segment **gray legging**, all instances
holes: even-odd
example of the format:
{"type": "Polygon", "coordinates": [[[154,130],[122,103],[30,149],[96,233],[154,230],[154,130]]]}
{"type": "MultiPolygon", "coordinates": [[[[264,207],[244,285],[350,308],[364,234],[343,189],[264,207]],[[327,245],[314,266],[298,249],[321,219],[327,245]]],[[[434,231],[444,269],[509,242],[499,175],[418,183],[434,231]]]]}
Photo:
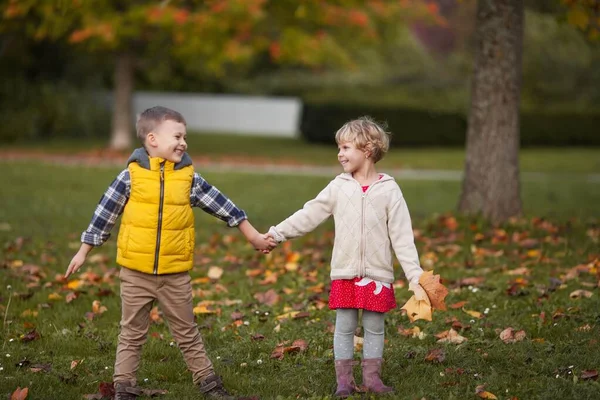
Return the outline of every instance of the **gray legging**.
{"type": "MultiPolygon", "coordinates": [[[[336,309],[336,320],[334,336],[334,356],[336,360],[348,359],[352,359],[354,355],[354,334],[358,324],[358,309],[344,308],[336,309]]],[[[362,310],[362,322],[364,331],[363,354],[363,359],[381,358],[383,354],[384,336],[384,313],[362,310]]]]}

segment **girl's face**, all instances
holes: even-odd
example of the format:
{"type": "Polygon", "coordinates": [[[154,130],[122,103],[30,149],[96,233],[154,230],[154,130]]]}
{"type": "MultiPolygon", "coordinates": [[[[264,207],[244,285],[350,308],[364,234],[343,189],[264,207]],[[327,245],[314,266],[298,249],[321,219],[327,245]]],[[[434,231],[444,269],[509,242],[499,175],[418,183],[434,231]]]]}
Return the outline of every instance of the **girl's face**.
{"type": "Polygon", "coordinates": [[[344,172],[352,174],[359,170],[365,166],[369,163],[366,152],[357,148],[356,145],[351,142],[344,142],[338,144],[338,160],[341,164],[343,168],[344,172]]]}

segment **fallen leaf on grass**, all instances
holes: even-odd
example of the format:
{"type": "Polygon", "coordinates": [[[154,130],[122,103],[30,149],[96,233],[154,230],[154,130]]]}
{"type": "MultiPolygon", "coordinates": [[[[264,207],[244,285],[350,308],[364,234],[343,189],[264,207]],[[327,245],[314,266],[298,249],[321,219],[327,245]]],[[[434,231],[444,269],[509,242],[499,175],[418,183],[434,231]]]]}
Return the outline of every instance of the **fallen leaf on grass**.
{"type": "Polygon", "coordinates": [[[154,307],[153,307],[150,313],[150,320],[155,324],[161,324],[164,322],[159,311],[157,306],[156,306],[154,307]]]}
{"type": "Polygon", "coordinates": [[[217,266],[211,266],[207,274],[208,278],[212,280],[216,280],[220,279],[223,274],[223,269],[217,266]]]}
{"type": "Polygon", "coordinates": [[[197,306],[193,308],[193,312],[195,315],[202,314],[213,314],[218,313],[219,310],[217,308],[216,310],[210,309],[209,310],[208,306],[209,305],[199,304],[197,306]]]}
{"type": "Polygon", "coordinates": [[[425,358],[426,361],[437,363],[442,363],[445,359],[445,353],[444,349],[440,348],[436,348],[429,351],[425,358]]]}
{"type": "Polygon", "coordinates": [[[586,298],[590,298],[593,294],[592,292],[586,290],[578,289],[580,290],[576,290],[571,293],[570,293],[569,297],[572,299],[586,298]]]}
{"type": "Polygon", "coordinates": [[[477,311],[471,310],[467,310],[463,309],[464,312],[475,318],[480,318],[482,317],[482,313],[477,311]]]}
{"type": "Polygon", "coordinates": [[[453,329],[451,329],[448,331],[443,332],[444,335],[439,335],[441,336],[436,335],[436,337],[439,337],[438,343],[460,344],[468,340],[468,339],[462,336],[456,331],[453,329]]]}
{"type": "Polygon", "coordinates": [[[468,303],[466,302],[468,301],[462,301],[458,302],[448,306],[449,307],[453,309],[457,309],[461,308],[468,303]]]}
{"type": "Polygon", "coordinates": [[[55,301],[61,300],[62,298],[63,297],[59,294],[55,292],[48,295],[48,300],[55,301]]]}
{"type": "Polygon", "coordinates": [[[398,333],[403,336],[416,338],[414,337],[419,337],[422,333],[419,327],[418,326],[414,326],[413,328],[406,329],[405,330],[403,326],[399,326],[398,329],[398,333]]]}
{"type": "Polygon", "coordinates": [[[30,371],[34,373],[43,372],[50,372],[52,368],[52,365],[50,364],[34,364],[30,366],[30,371]]]}
{"type": "Polygon", "coordinates": [[[254,297],[259,303],[269,305],[267,306],[272,306],[278,303],[279,301],[279,296],[274,289],[271,289],[266,292],[256,293],[254,297]]]}
{"type": "Polygon", "coordinates": [[[26,386],[25,388],[17,387],[17,388],[12,394],[10,400],[24,400],[27,398],[28,394],[28,389],[26,386]]]}
{"type": "Polygon", "coordinates": [[[23,342],[28,342],[40,339],[41,336],[40,335],[36,330],[37,329],[34,329],[29,332],[20,336],[20,340],[23,342]]]}
{"type": "Polygon", "coordinates": [[[585,370],[581,372],[581,379],[584,380],[589,380],[589,379],[593,380],[597,380],[599,375],[597,370],[585,370]]]}
{"type": "Polygon", "coordinates": [[[101,314],[107,311],[107,308],[101,304],[102,303],[98,300],[94,300],[92,306],[92,312],[95,314],[101,314]]]}
{"type": "Polygon", "coordinates": [[[515,332],[513,328],[512,327],[508,327],[501,332],[499,336],[501,340],[505,343],[510,344],[508,343],[513,343],[524,340],[526,336],[526,334],[524,330],[520,330],[515,332]]]}
{"type": "Polygon", "coordinates": [[[448,294],[448,290],[445,286],[440,283],[440,275],[433,275],[433,271],[426,271],[419,277],[419,282],[427,294],[431,303],[432,307],[439,310],[446,310],[445,298],[448,294]]]}
{"type": "Polygon", "coordinates": [[[285,346],[290,341],[281,342],[283,343],[278,344],[272,353],[270,357],[279,360],[283,359],[285,354],[293,354],[299,352],[303,352],[307,350],[308,344],[304,339],[298,339],[293,342],[291,346],[285,346]]]}
{"type": "Polygon", "coordinates": [[[485,385],[478,385],[476,388],[475,393],[477,396],[483,399],[493,400],[497,400],[497,397],[493,394],[489,392],[485,391],[485,385]]]}
{"type": "Polygon", "coordinates": [[[364,338],[355,335],[353,338],[354,350],[357,352],[361,352],[363,347],[364,342],[364,338]]]}

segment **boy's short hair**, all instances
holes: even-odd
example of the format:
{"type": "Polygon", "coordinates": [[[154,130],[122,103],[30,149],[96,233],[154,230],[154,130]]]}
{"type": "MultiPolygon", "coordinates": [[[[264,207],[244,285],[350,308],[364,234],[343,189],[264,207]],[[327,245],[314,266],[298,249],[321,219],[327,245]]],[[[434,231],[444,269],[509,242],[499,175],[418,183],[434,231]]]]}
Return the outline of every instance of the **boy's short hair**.
{"type": "Polygon", "coordinates": [[[368,151],[371,157],[375,163],[382,159],[389,149],[390,141],[390,133],[386,131],[387,127],[385,124],[375,122],[370,116],[364,116],[346,123],[336,132],[335,139],[338,144],[347,142],[351,142],[360,150],[368,151]]]}
{"type": "Polygon", "coordinates": [[[183,116],[178,112],[162,106],[154,106],[156,107],[149,108],[142,112],[136,123],[136,130],[137,136],[142,143],[145,143],[145,140],[148,134],[154,130],[159,124],[167,120],[171,120],[186,125],[186,122],[183,116]]]}

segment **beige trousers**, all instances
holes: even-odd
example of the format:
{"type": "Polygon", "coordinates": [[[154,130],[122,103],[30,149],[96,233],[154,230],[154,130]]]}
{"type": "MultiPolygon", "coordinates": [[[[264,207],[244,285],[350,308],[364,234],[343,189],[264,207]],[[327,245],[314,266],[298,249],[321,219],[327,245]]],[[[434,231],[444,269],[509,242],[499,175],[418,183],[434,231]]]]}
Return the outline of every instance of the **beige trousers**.
{"type": "Polygon", "coordinates": [[[148,274],[121,267],[120,271],[122,311],[113,380],[117,382],[129,381],[132,385],[136,385],[136,373],[140,364],[141,346],[146,342],[148,330],[150,325],[150,312],[155,301],[158,301],[171,333],[182,353],[188,368],[192,372],[194,384],[197,384],[213,373],[213,365],[207,356],[202,338],[195,322],[193,307],[191,279],[188,272],[165,275],[156,275],[148,274]]]}

